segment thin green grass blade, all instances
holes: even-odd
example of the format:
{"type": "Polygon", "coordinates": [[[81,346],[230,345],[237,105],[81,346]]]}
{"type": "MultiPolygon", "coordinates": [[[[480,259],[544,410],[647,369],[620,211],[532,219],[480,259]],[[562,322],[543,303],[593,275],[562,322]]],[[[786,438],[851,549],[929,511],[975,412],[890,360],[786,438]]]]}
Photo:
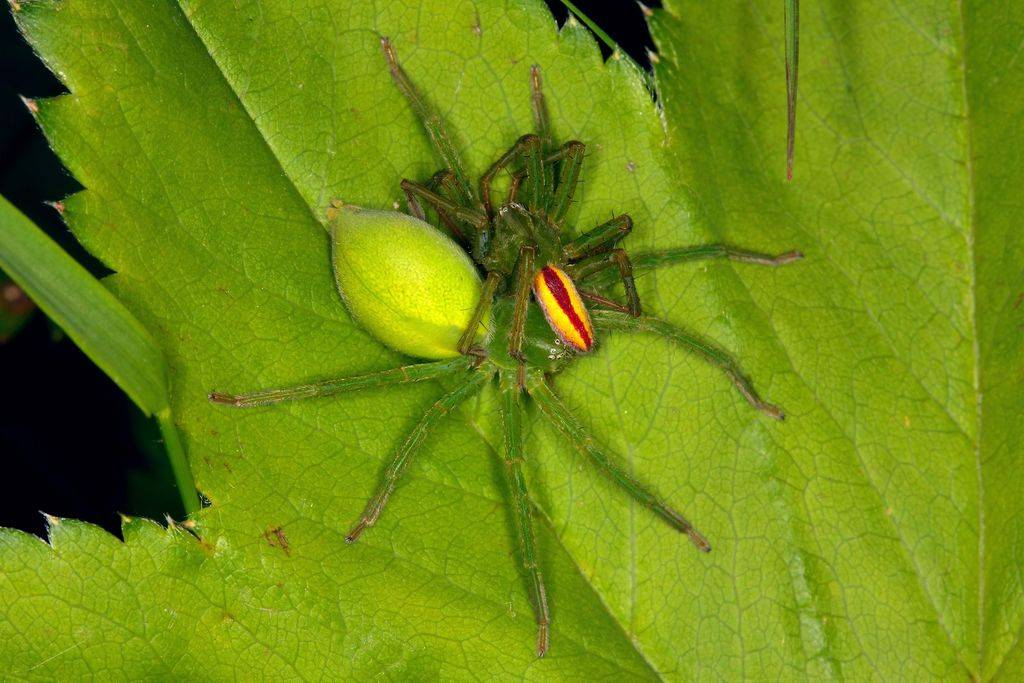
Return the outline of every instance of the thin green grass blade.
{"type": "Polygon", "coordinates": [[[610,36],[571,2],[568,0],[559,0],[570,12],[574,16],[585,25],[614,53],[625,54],[625,53],[610,36]]]}
{"type": "Polygon", "coordinates": [[[147,331],[123,305],[99,282],[8,201],[0,196],[0,266],[69,336],[146,414],[157,416],[186,511],[193,512],[199,507],[191,474],[170,416],[163,354],[147,331]]]}

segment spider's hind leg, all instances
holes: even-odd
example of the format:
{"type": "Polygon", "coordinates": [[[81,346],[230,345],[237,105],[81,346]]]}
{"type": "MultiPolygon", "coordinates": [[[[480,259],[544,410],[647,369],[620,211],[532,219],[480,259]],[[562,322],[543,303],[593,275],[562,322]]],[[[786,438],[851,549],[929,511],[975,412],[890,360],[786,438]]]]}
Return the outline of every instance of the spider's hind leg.
{"type": "Polygon", "coordinates": [[[381,44],[394,82],[410,104],[428,135],[432,146],[447,168],[451,170],[462,199],[467,204],[471,205],[475,203],[472,187],[464,170],[460,157],[439,113],[418,90],[400,65],[390,40],[386,37],[381,37],[381,44]]]}
{"type": "Polygon", "coordinates": [[[687,332],[665,321],[647,316],[633,317],[614,310],[594,310],[592,314],[592,322],[597,329],[609,331],[627,331],[657,334],[701,358],[724,373],[750,405],[772,418],[780,421],[786,419],[783,411],[778,407],[761,399],[751,383],[734,359],[730,355],[697,336],[687,332]]]}

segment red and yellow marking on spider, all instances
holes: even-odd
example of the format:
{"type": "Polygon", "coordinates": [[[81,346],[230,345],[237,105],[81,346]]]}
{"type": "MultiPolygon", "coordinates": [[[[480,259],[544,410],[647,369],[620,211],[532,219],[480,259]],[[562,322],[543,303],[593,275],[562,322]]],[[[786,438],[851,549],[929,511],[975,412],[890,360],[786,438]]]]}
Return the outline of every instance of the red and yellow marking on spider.
{"type": "Polygon", "coordinates": [[[593,347],[594,337],[589,315],[574,284],[567,274],[557,266],[549,264],[539,270],[533,280],[533,292],[549,324],[561,340],[578,351],[587,352],[593,347]]]}

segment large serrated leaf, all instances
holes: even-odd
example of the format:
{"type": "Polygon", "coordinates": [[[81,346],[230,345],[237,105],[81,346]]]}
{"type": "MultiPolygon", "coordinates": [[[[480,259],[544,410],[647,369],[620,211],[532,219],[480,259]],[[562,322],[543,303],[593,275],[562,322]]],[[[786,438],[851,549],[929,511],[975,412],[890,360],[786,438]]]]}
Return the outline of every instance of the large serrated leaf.
{"type": "Polygon", "coordinates": [[[635,65],[616,55],[604,66],[592,38],[571,21],[559,36],[545,8],[537,2],[269,3],[63,1],[22,2],[16,14],[23,29],[72,94],[40,104],[39,119],[57,152],[87,190],[64,203],[78,239],[117,272],[111,288],[154,335],[168,359],[174,413],[185,435],[197,483],[213,504],[196,517],[198,536],[133,521],[122,543],[87,525],[64,520],[51,527],[51,548],[13,531],[0,535],[0,657],[14,676],[69,678],[91,675],[207,678],[372,676],[584,678],[987,677],[1019,670],[1022,599],[1014,548],[1023,540],[1013,467],[1019,460],[1022,354],[1018,344],[1024,248],[1013,221],[1020,216],[1021,105],[999,93],[1020,91],[1020,25],[976,6],[805,6],[796,183],[784,185],[785,92],[782,5],[674,3],[654,15],[659,113],[635,65]],[[625,210],[636,222],[629,249],[723,240],[765,250],[804,249],[807,261],[779,270],[721,263],[672,267],[640,280],[647,310],[713,338],[737,355],[765,394],[788,409],[784,425],[755,414],[716,372],[657,338],[615,336],[557,380],[558,389],[602,442],[700,525],[716,549],[706,557],[618,492],[545,427],[531,434],[529,473],[542,518],[541,545],[555,617],[551,654],[534,660],[532,612],[517,564],[496,458],[489,399],[447,421],[431,439],[377,527],[349,548],[342,537],[377,482],[381,461],[441,389],[423,385],[242,412],[209,405],[204,395],[390,367],[402,362],[350,322],[333,289],[321,219],[331,197],[382,208],[400,200],[400,178],[426,178],[437,166],[411,112],[391,84],[378,46],[389,34],[406,68],[444,114],[475,175],[529,126],[528,67],[541,64],[558,137],[588,142],[585,184],[572,218],[582,228],[625,210]]]}

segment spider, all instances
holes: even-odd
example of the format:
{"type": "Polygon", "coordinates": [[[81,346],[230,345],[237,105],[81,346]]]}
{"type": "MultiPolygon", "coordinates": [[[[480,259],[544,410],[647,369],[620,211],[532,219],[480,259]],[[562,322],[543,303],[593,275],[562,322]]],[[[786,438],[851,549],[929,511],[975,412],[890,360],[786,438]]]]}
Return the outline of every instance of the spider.
{"type": "Polygon", "coordinates": [[[558,145],[553,141],[538,66],[531,68],[530,89],[535,132],[522,136],[472,185],[441,118],[404,72],[388,39],[382,38],[383,50],[395,85],[408,101],[444,166],[425,185],[405,178],[401,183],[411,215],[426,221],[423,203],[431,207],[448,232],[470,255],[484,276],[480,298],[451,358],[414,364],[371,374],[325,380],[314,384],[236,395],[213,392],[208,398],[214,402],[243,408],[369,388],[448,378],[455,386],[432,405],[390,459],[379,487],[344,540],[351,544],[377,522],[394,489],[433,426],[496,377],[504,436],[503,457],[522,566],[526,574],[537,623],[537,656],[542,658],[549,648],[550,615],[542,569],[537,560],[531,501],[524,476],[523,415],[528,396],[553,425],[617,485],[707,553],[712,548],[704,536],[681,514],[627,472],[594,439],[553,390],[548,380],[579,356],[595,349],[597,331],[650,332],[674,342],[721,370],[751,406],[777,421],[785,417],[779,408],[762,400],[734,360],[716,347],[664,321],[643,315],[633,273],[662,265],[716,258],[772,266],[787,264],[803,256],[794,251],[772,256],[722,245],[705,245],[645,253],[631,259],[619,243],[632,231],[632,219],[624,213],[577,236],[566,219],[583,164],[585,145],[576,139],[558,145]],[[504,202],[494,205],[494,180],[504,171],[510,176],[504,202]],[[492,334],[479,344],[477,330],[490,311],[493,315],[492,334]],[[616,301],[608,291],[618,282],[624,288],[625,304],[616,301]]]}

